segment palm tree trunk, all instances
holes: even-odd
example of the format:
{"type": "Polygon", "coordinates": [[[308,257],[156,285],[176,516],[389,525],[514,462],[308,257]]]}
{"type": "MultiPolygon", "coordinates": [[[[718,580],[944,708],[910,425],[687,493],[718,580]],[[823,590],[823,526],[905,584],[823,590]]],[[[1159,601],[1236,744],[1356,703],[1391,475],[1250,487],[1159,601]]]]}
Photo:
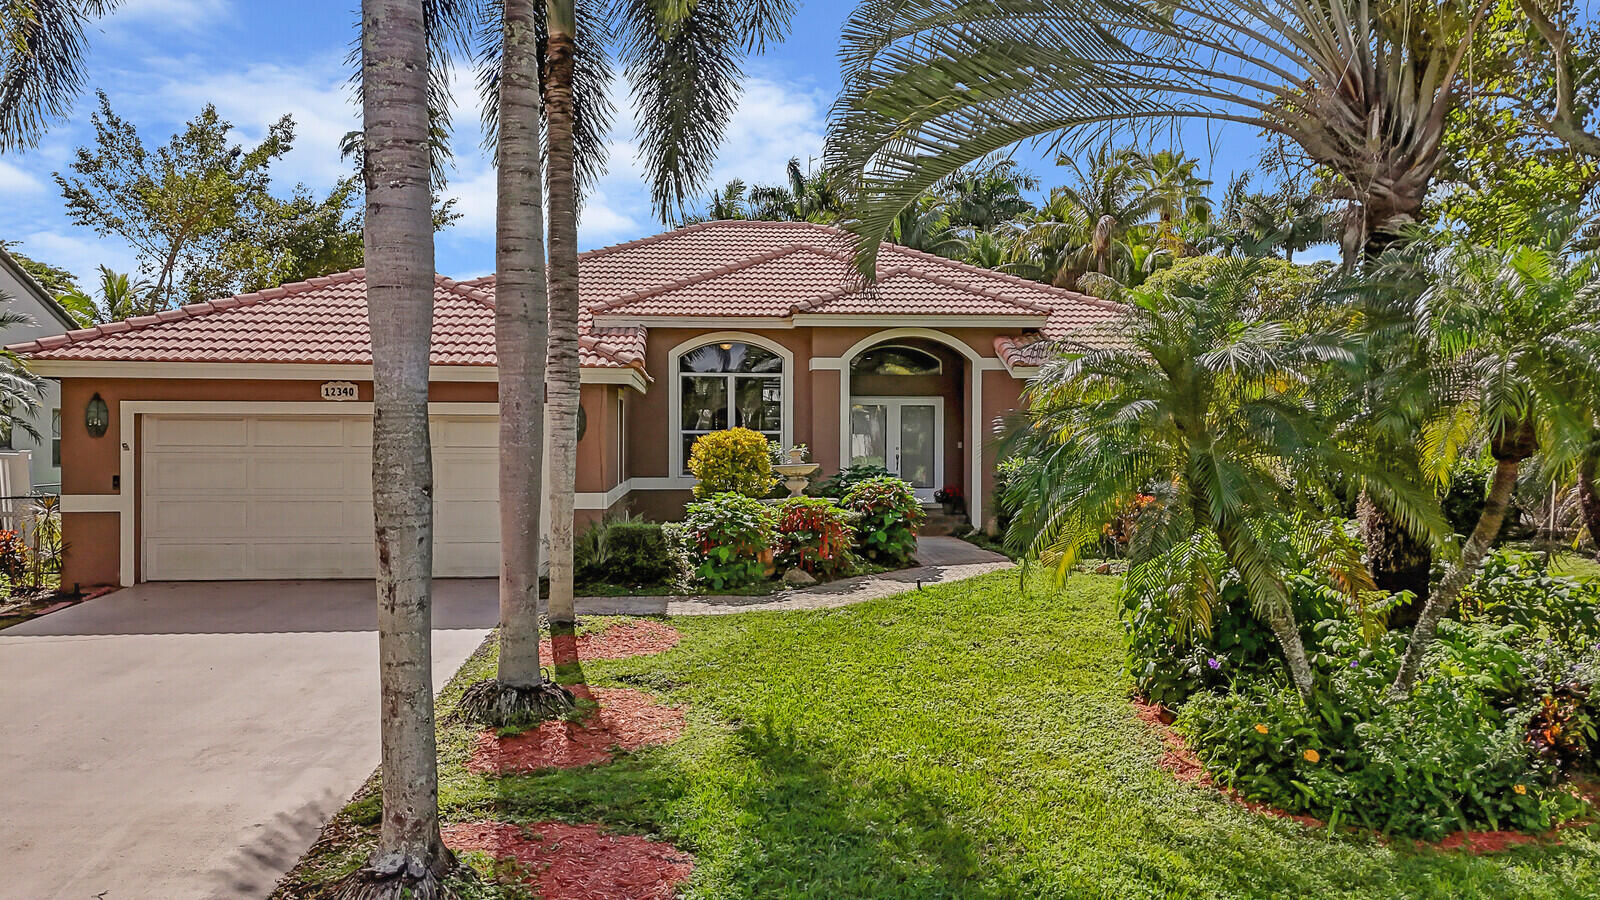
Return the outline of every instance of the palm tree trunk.
{"type": "Polygon", "coordinates": [[[1595,559],[1600,562],[1600,486],[1597,486],[1597,470],[1600,470],[1600,442],[1597,442],[1586,452],[1581,461],[1577,484],[1581,516],[1584,524],[1595,547],[1595,559]]]}
{"type": "Polygon", "coordinates": [[[1439,620],[1451,608],[1461,592],[1478,570],[1481,562],[1501,530],[1512,496],[1521,460],[1525,457],[1498,459],[1485,507],[1464,548],[1461,557],[1447,573],[1421,610],[1391,690],[1393,699],[1404,699],[1409,694],[1420,667],[1422,657],[1433,640],[1439,620]]]}
{"type": "Polygon", "coordinates": [[[1362,491],[1357,504],[1357,516],[1363,541],[1368,550],[1368,564],[1378,588],[1393,593],[1409,590],[1415,598],[1412,603],[1398,610],[1389,623],[1391,628],[1399,628],[1414,623],[1421,606],[1429,597],[1432,566],[1432,548],[1426,541],[1420,540],[1376,503],[1366,491],[1362,491]]]}
{"type": "Polygon", "coordinates": [[[547,310],[538,67],[537,0],[503,0],[503,58],[499,97],[497,209],[496,345],[499,392],[499,478],[501,554],[498,680],[507,687],[529,689],[542,684],[539,650],[539,577],[541,476],[543,445],[547,310]]]}
{"type": "Polygon", "coordinates": [[[342,897],[440,897],[442,877],[455,865],[439,831],[431,650],[432,476],[428,413],[430,342],[434,273],[423,7],[420,0],[363,0],[362,63],[366,201],[364,243],[374,374],[372,474],[377,570],[378,630],[381,687],[380,724],[383,815],[378,844],[366,866],[341,885],[342,897]]]}
{"type": "Polygon", "coordinates": [[[549,496],[549,616],[553,638],[569,638],[575,623],[573,548],[578,409],[581,389],[578,338],[579,298],[577,238],[577,204],[574,153],[574,104],[575,8],[571,0],[551,0],[547,4],[548,41],[546,98],[547,104],[549,183],[549,312],[547,434],[550,446],[549,496]]]}

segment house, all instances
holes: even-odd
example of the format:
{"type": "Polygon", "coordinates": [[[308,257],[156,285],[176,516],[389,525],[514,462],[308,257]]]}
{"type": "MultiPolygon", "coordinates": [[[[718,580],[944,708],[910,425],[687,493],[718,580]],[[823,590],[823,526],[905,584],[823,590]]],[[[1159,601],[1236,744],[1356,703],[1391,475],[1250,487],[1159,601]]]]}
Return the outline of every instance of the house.
{"type": "MultiPolygon", "coordinates": [[[[882,463],[911,482],[924,499],[946,484],[960,488],[973,511],[987,510],[995,458],[991,425],[1014,405],[1050,342],[1115,321],[1116,304],[891,245],[883,246],[876,283],[864,287],[852,269],[846,234],[807,223],[714,221],[582,254],[582,379],[577,507],[585,520],[622,508],[659,520],[679,515],[693,485],[685,460],[697,436],[729,426],[748,426],[788,446],[804,442],[826,474],[854,461],[882,463]]],[[[371,359],[361,269],[29,342],[14,348],[63,385],[63,522],[68,546],[64,585],[180,579],[363,577],[372,574],[369,456],[371,359]]],[[[431,374],[436,497],[436,576],[493,576],[497,570],[495,379],[492,278],[458,281],[436,279],[431,374]]]]}
{"type": "MultiPolygon", "coordinates": [[[[0,310],[25,315],[29,321],[0,328],[0,344],[12,344],[60,334],[79,326],[54,298],[0,245],[0,294],[10,299],[0,310]]],[[[28,415],[39,438],[20,428],[0,431],[0,452],[30,451],[30,483],[35,490],[56,491],[60,482],[60,387],[54,379],[47,379],[38,398],[38,409],[28,415]]]]}

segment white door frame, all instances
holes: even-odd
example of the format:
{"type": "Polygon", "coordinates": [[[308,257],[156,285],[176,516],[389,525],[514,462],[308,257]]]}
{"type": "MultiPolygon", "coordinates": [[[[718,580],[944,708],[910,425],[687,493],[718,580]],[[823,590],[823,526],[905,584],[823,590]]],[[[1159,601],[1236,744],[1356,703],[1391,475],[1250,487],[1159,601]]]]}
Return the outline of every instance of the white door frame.
{"type": "Polygon", "coordinates": [[[882,405],[886,408],[885,438],[886,442],[885,467],[895,474],[899,474],[899,454],[901,435],[901,411],[904,406],[932,406],[934,410],[934,449],[933,484],[926,488],[914,488],[918,499],[928,503],[933,501],[935,492],[944,485],[944,397],[936,395],[905,395],[897,396],[865,395],[851,397],[851,410],[856,405],[882,405]],[[889,465],[892,454],[894,465],[889,465]]]}

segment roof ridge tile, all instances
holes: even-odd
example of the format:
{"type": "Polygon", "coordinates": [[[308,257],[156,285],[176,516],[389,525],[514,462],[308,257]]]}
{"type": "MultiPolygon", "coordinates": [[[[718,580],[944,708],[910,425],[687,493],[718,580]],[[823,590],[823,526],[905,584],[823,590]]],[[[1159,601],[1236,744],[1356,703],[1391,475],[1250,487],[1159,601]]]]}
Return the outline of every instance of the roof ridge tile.
{"type": "Polygon", "coordinates": [[[636,291],[590,307],[591,314],[597,314],[612,311],[648,298],[668,293],[803,251],[815,252],[816,248],[800,244],[787,244],[770,250],[729,263],[636,291]]]}

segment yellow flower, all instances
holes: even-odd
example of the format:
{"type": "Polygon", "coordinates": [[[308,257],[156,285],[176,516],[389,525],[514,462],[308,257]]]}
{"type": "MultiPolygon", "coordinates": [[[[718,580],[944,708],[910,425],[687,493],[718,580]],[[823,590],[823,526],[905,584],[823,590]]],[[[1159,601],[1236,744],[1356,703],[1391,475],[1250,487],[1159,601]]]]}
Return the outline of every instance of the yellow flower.
{"type": "Polygon", "coordinates": [[[1307,761],[1314,764],[1320,762],[1320,754],[1314,749],[1306,749],[1303,754],[1303,758],[1307,761]]]}
{"type": "Polygon", "coordinates": [[[1526,786],[1522,784],[1516,784],[1513,788],[1514,792],[1520,795],[1524,795],[1528,792],[1526,786]]]}
{"type": "Polygon", "coordinates": [[[1254,727],[1257,732],[1263,735],[1267,734],[1269,730],[1267,725],[1258,722],[1254,727]]]}

